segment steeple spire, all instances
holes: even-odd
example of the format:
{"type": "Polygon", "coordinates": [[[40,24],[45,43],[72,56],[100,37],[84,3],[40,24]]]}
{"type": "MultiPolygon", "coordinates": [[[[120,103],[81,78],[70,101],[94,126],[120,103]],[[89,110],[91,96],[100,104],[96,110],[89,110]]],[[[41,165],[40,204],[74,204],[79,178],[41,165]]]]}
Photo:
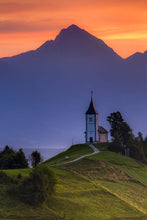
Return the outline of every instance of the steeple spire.
{"type": "Polygon", "coordinates": [[[93,90],[91,90],[91,99],[93,99],[93,90]]]}
{"type": "Polygon", "coordinates": [[[91,89],[91,101],[88,109],[86,113],[87,114],[98,114],[98,113],[94,105],[93,98],[93,92],[91,89]]]}

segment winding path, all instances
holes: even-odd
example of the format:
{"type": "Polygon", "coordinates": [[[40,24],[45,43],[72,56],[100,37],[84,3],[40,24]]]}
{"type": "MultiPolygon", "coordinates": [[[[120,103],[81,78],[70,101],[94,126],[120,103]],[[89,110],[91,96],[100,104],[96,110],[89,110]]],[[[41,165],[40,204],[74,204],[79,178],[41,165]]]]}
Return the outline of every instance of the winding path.
{"type": "Polygon", "coordinates": [[[100,152],[93,144],[89,144],[89,147],[91,147],[93,151],[94,152],[86,155],[84,155],[70,161],[65,162],[56,164],[49,165],[48,167],[50,167],[58,165],[62,165],[70,163],[75,162],[88,156],[90,156],[96,154],[100,152]]]}

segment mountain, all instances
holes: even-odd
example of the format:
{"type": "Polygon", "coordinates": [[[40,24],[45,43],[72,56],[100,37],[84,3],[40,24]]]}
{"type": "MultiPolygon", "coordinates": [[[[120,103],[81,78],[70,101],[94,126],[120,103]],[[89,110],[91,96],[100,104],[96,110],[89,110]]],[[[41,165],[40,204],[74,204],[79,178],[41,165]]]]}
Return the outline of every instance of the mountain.
{"type": "Polygon", "coordinates": [[[129,57],[125,59],[128,61],[133,62],[140,62],[138,61],[142,62],[146,62],[147,56],[147,51],[146,51],[143,53],[137,52],[129,57]]]}
{"type": "Polygon", "coordinates": [[[75,25],[72,25],[66,29],[62,29],[61,31],[54,41],[48,41],[39,48],[38,47],[37,52],[42,54],[43,53],[49,56],[51,51],[55,56],[63,56],[67,58],[73,58],[77,59],[81,58],[81,57],[90,59],[91,58],[97,59],[97,62],[99,62],[98,58],[99,59],[105,59],[109,58],[110,60],[110,57],[115,60],[121,60],[121,58],[110,48],[101,40],[96,38],[85,31],[81,29],[75,25]]]}
{"type": "Polygon", "coordinates": [[[54,40],[47,41],[37,49],[11,57],[4,58],[0,59],[0,98],[1,102],[0,115],[1,126],[0,127],[0,144],[3,146],[7,144],[14,146],[15,145],[24,147],[59,146],[69,145],[73,138],[73,142],[84,142],[85,118],[84,114],[90,102],[90,91],[94,89],[94,99],[96,107],[99,113],[99,123],[108,129],[110,128],[105,118],[113,111],[119,110],[135,132],[140,131],[146,134],[147,128],[147,119],[146,115],[147,109],[146,97],[147,89],[146,85],[147,81],[147,59],[146,52],[143,54],[135,54],[126,59],[121,58],[114,50],[106,45],[102,40],[98,39],[75,25],[62,30],[54,40]]]}
{"type": "Polygon", "coordinates": [[[143,52],[145,53],[141,53],[137,52],[126,59],[126,61],[129,65],[133,66],[136,71],[137,68],[138,72],[140,69],[143,74],[143,71],[146,76],[147,64],[147,51],[143,52]]]}

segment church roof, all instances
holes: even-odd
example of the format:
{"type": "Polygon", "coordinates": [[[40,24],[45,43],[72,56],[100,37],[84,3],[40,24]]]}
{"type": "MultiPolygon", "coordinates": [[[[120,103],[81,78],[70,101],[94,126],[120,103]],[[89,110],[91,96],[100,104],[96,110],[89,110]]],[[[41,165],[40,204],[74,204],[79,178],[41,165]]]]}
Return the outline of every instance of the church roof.
{"type": "Polygon", "coordinates": [[[98,132],[102,134],[108,133],[108,131],[101,126],[98,127],[98,132]]]}
{"type": "Polygon", "coordinates": [[[91,97],[91,101],[88,109],[86,113],[87,114],[98,114],[98,113],[94,105],[93,99],[91,97]]]}

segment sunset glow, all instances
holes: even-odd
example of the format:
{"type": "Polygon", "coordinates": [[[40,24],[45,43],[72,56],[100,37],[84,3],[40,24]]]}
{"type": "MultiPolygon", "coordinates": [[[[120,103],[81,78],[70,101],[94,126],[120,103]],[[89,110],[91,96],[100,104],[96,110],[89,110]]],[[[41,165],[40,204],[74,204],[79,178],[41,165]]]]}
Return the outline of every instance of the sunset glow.
{"type": "Polygon", "coordinates": [[[14,0],[0,0],[0,57],[15,55],[22,52],[35,49],[47,40],[54,39],[61,29],[70,26],[68,25],[74,24],[103,40],[121,56],[126,57],[138,51],[143,52],[147,50],[147,0],[129,0],[125,1],[117,0],[68,0],[20,0],[22,1],[14,0]]]}

